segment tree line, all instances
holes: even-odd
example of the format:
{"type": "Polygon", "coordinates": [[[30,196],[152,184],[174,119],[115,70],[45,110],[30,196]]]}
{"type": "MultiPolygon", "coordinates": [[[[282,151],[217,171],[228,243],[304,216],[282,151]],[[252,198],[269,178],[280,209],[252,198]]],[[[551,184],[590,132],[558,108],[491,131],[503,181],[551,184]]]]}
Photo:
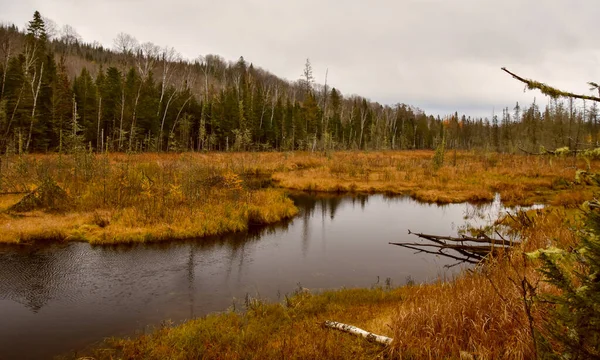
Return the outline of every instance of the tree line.
{"type": "Polygon", "coordinates": [[[208,55],[185,61],[173,47],[160,47],[152,43],[139,43],[132,35],[119,33],[111,50],[96,43],[85,43],[72,27],[64,26],[59,37],[56,25],[36,11],[25,30],[12,25],[0,25],[0,152],[59,152],[85,148],[96,151],[188,151],[329,150],[432,149],[444,142],[447,148],[463,149],[482,148],[509,152],[521,147],[533,149],[545,146],[550,148],[595,146],[598,139],[598,110],[595,103],[589,107],[570,101],[550,100],[543,109],[536,102],[526,107],[506,108],[491,118],[474,118],[456,113],[442,118],[429,115],[417,108],[406,104],[383,105],[356,95],[346,96],[333,86],[316,84],[309,59],[298,81],[287,81],[249,63],[242,57],[231,63],[216,55],[208,55]]]}

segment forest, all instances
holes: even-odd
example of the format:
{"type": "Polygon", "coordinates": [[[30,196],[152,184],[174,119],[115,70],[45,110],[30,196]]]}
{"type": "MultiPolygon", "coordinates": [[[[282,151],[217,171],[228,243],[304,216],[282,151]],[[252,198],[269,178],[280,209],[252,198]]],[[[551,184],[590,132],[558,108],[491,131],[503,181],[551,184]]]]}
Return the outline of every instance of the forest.
{"type": "Polygon", "coordinates": [[[594,101],[590,106],[569,100],[551,99],[544,105],[535,102],[527,106],[516,104],[486,118],[474,118],[456,113],[443,117],[428,115],[418,108],[407,104],[384,105],[357,95],[345,95],[342,90],[316,83],[309,58],[296,81],[282,79],[240,57],[237,61],[228,61],[217,55],[204,55],[192,60],[183,58],[173,47],[138,42],[131,34],[118,33],[110,50],[95,42],[87,43],[68,24],[59,30],[54,22],[36,12],[25,30],[12,25],[1,25],[0,33],[0,151],[12,153],[58,153],[81,149],[120,152],[244,151],[433,149],[443,142],[448,149],[468,149],[485,148],[493,151],[514,152],[521,147],[535,152],[542,147],[553,149],[567,146],[572,149],[590,147],[598,141],[598,108],[594,101]]]}

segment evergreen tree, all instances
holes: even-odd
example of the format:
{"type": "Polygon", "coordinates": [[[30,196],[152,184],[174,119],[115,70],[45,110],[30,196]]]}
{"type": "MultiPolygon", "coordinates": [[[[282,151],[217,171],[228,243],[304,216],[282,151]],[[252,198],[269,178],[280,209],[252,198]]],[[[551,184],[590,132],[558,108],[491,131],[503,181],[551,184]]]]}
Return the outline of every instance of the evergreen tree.
{"type": "Polygon", "coordinates": [[[78,110],[80,118],[79,125],[82,127],[83,131],[84,140],[86,144],[91,142],[94,148],[98,148],[98,143],[97,145],[99,135],[98,118],[97,114],[98,110],[97,95],[97,91],[95,83],[87,69],[88,68],[83,68],[79,76],[74,81],[73,86],[73,90],[78,106],[78,110]]]}
{"type": "Polygon", "coordinates": [[[63,150],[65,136],[72,130],[73,102],[73,95],[71,85],[66,70],[64,59],[62,59],[58,68],[57,78],[54,84],[54,88],[52,102],[52,110],[50,119],[52,132],[51,145],[55,148],[63,150]]]}
{"type": "Polygon", "coordinates": [[[528,255],[532,258],[539,258],[542,262],[541,272],[548,282],[561,291],[559,295],[544,295],[544,301],[554,305],[550,317],[546,319],[545,327],[554,341],[546,343],[556,358],[569,359],[600,359],[600,210],[600,205],[596,200],[586,204],[587,212],[586,226],[581,235],[581,246],[573,252],[568,252],[554,248],[540,250],[528,255]]]}

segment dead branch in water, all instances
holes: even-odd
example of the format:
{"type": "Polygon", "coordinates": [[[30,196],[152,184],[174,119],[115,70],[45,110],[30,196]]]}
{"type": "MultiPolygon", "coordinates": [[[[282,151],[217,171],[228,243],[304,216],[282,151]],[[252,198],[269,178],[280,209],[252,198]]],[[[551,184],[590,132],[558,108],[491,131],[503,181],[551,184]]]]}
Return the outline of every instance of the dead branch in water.
{"type": "Polygon", "coordinates": [[[418,251],[415,253],[425,253],[435,255],[441,255],[446,257],[451,258],[460,262],[463,262],[475,264],[479,263],[482,259],[482,257],[474,255],[471,255],[465,258],[463,258],[449,254],[443,252],[443,249],[439,249],[437,252],[433,251],[426,250],[421,248],[401,243],[388,243],[390,244],[407,248],[413,250],[418,251]]]}
{"type": "Polygon", "coordinates": [[[477,237],[471,237],[463,235],[459,237],[442,236],[425,234],[421,233],[414,233],[408,229],[408,234],[415,235],[421,238],[437,242],[438,241],[445,241],[462,242],[460,243],[469,242],[482,243],[495,245],[510,246],[514,246],[515,242],[502,239],[497,239],[491,238],[485,234],[481,234],[477,237]]]}
{"type": "Polygon", "coordinates": [[[388,243],[390,244],[414,250],[418,253],[425,253],[444,256],[464,263],[478,264],[487,258],[490,254],[494,255],[507,250],[515,244],[515,242],[502,239],[493,239],[483,233],[476,237],[470,237],[463,235],[459,237],[441,236],[418,233],[414,233],[409,230],[408,233],[433,242],[436,244],[404,243],[388,243]],[[459,253],[460,257],[444,251],[449,250],[459,253]],[[435,248],[437,251],[428,250],[425,248],[435,248]]]}

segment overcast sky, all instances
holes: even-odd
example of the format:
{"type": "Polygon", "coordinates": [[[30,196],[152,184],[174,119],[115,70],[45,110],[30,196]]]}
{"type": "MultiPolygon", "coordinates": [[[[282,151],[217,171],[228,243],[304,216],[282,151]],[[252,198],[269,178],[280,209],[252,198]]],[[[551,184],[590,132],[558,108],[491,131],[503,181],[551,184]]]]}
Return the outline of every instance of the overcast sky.
{"type": "Polygon", "coordinates": [[[385,104],[405,103],[417,106],[429,113],[442,115],[456,111],[476,116],[491,116],[493,108],[498,114],[504,106],[514,107],[516,100],[527,105],[536,97],[543,106],[548,100],[537,91],[524,92],[524,87],[499,69],[504,66],[518,74],[576,92],[591,94],[586,81],[600,81],[600,4],[595,0],[273,0],[0,0],[0,21],[24,26],[36,9],[60,26],[68,24],[74,27],[86,42],[98,41],[109,47],[118,32],[128,32],[140,41],[173,46],[189,59],[206,54],[218,54],[231,61],[240,57],[279,76],[292,80],[300,78],[306,57],[311,59],[316,80],[323,84],[327,67],[329,71],[328,83],[338,88],[345,94],[357,94],[385,104]]]}

